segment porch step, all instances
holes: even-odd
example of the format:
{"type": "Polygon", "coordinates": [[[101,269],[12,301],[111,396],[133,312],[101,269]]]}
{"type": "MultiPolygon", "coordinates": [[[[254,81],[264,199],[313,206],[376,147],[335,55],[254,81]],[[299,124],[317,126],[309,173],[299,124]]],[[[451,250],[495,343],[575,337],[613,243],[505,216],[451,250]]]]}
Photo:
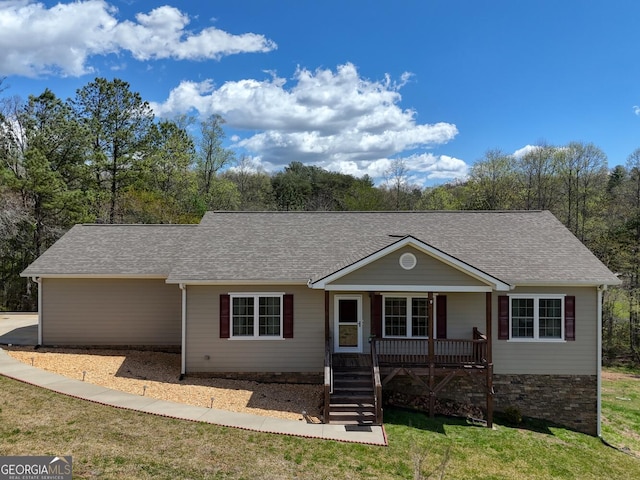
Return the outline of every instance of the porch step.
{"type": "Polygon", "coordinates": [[[340,402],[339,398],[334,402],[332,398],[332,402],[330,405],[330,414],[329,419],[330,423],[339,424],[356,424],[369,425],[374,424],[376,420],[375,415],[375,406],[372,400],[354,403],[340,402]]]}
{"type": "Polygon", "coordinates": [[[333,376],[333,389],[329,409],[329,422],[334,424],[353,425],[370,425],[375,424],[375,400],[372,382],[372,374],[371,369],[364,366],[343,366],[334,367],[333,376]]]}
{"type": "Polygon", "coordinates": [[[354,395],[358,395],[373,396],[372,386],[357,386],[353,385],[345,386],[336,386],[334,383],[334,392],[339,392],[340,395],[347,396],[354,395]]]}
{"type": "Polygon", "coordinates": [[[344,378],[361,379],[369,379],[371,376],[371,369],[365,369],[351,370],[347,367],[334,367],[333,371],[334,373],[334,377],[344,378]]]}
{"type": "Polygon", "coordinates": [[[351,367],[347,365],[333,365],[333,372],[349,373],[353,375],[371,375],[371,367],[366,365],[357,367],[351,367]]]}
{"type": "Polygon", "coordinates": [[[335,394],[349,395],[352,394],[364,394],[373,395],[373,389],[371,373],[366,376],[361,375],[357,376],[346,375],[339,372],[334,372],[333,389],[335,394]]]}
{"type": "Polygon", "coordinates": [[[358,410],[374,412],[375,407],[373,403],[365,402],[360,403],[331,403],[330,405],[331,411],[340,412],[346,412],[358,410]]]}
{"type": "Polygon", "coordinates": [[[331,401],[330,405],[350,404],[359,405],[367,405],[374,404],[375,400],[373,395],[365,392],[357,393],[359,392],[350,393],[338,392],[334,392],[331,396],[331,401]]]}
{"type": "Polygon", "coordinates": [[[334,389],[337,388],[339,389],[345,387],[363,387],[367,388],[372,389],[372,384],[371,373],[367,376],[350,376],[338,375],[334,373],[334,389]]]}
{"type": "Polygon", "coordinates": [[[356,411],[331,412],[330,417],[330,423],[348,425],[371,425],[375,424],[375,411],[364,411],[358,410],[356,411]]]}

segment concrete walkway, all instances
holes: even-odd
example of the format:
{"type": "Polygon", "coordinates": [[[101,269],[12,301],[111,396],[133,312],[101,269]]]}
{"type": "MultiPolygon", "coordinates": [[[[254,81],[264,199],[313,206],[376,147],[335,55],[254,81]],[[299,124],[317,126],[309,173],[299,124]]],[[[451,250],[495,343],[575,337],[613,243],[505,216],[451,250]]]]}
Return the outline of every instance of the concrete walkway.
{"type": "Polygon", "coordinates": [[[74,379],[69,378],[33,367],[13,359],[4,350],[0,349],[0,375],[70,396],[105,405],[148,413],[162,416],[244,429],[253,431],[365,444],[387,446],[386,436],[382,426],[352,426],[325,424],[313,424],[302,421],[294,421],[187,405],[122,392],[74,379]]]}
{"type": "Polygon", "coordinates": [[[38,317],[37,313],[10,313],[4,312],[0,314],[0,345],[36,345],[38,336],[38,317]]]}

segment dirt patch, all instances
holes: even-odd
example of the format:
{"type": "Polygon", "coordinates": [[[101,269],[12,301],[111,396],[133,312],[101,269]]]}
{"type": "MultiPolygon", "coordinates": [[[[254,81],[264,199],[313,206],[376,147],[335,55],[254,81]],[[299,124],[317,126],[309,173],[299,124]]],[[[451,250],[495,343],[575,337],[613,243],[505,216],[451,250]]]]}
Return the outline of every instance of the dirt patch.
{"type": "Polygon", "coordinates": [[[302,420],[302,411],[307,412],[310,420],[319,423],[322,409],[322,387],[318,385],[280,384],[271,384],[240,380],[187,377],[180,382],[180,354],[145,351],[82,349],[34,349],[30,347],[3,347],[10,356],[22,362],[44,370],[109,388],[129,393],[148,396],[154,398],[197,406],[262,415],[278,418],[302,420]]]}
{"type": "Polygon", "coordinates": [[[623,379],[629,379],[640,380],[640,375],[627,373],[616,372],[603,370],[602,373],[602,379],[609,380],[613,381],[623,379]]]}

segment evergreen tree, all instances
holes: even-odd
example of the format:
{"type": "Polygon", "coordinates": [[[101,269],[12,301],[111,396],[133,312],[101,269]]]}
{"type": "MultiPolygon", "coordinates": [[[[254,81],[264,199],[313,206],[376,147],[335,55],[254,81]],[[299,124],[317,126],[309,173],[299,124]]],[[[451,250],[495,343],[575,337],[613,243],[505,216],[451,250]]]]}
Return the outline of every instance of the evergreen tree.
{"type": "Polygon", "coordinates": [[[139,93],[132,92],[128,83],[119,79],[109,81],[103,78],[97,79],[77,91],[73,106],[77,116],[91,136],[92,154],[89,160],[99,195],[95,209],[98,217],[105,215],[109,223],[114,223],[124,216],[120,206],[120,199],[125,189],[133,183],[135,168],[148,154],[150,133],[154,117],[148,102],[143,101],[139,93]],[[103,197],[107,204],[105,213],[101,204],[103,197]]]}

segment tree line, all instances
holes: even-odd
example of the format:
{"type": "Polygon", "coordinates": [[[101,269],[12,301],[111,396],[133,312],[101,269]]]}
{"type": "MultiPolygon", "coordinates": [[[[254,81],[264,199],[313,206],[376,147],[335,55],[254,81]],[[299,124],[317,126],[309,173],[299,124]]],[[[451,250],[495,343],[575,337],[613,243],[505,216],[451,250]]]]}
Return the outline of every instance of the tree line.
{"type": "Polygon", "coordinates": [[[64,101],[48,89],[25,100],[4,95],[0,100],[0,310],[34,310],[38,297],[31,281],[18,277],[21,271],[76,223],[197,223],[206,210],[532,210],[549,210],[623,280],[624,286],[606,293],[604,325],[605,351],[614,356],[624,353],[640,356],[640,148],[630,154],[626,164],[609,169],[606,154],[592,143],[574,142],[559,146],[540,143],[518,157],[498,150],[488,150],[471,168],[467,179],[427,188],[411,184],[407,165],[400,159],[394,160],[386,174],[386,181],[377,187],[369,176],[360,178],[294,162],[275,174],[255,169],[249,160],[224,147],[224,119],[216,114],[201,120],[186,115],[169,120],[156,119],[150,105],[123,80],[96,78],[64,101]]]}

